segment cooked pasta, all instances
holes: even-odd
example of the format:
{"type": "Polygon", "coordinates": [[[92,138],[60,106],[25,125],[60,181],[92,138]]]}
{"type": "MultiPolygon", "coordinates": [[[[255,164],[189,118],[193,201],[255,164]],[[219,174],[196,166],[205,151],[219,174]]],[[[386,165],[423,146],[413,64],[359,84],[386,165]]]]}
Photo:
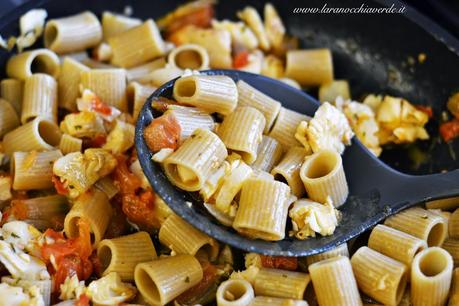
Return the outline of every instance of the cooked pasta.
{"type": "Polygon", "coordinates": [[[430,201],[426,202],[426,208],[429,209],[443,209],[445,210],[458,208],[459,206],[459,197],[450,197],[452,198],[447,198],[443,199],[430,201]]]}
{"type": "Polygon", "coordinates": [[[459,268],[455,268],[453,272],[452,281],[451,292],[448,304],[448,306],[452,306],[457,305],[459,304],[459,268]]]}
{"type": "Polygon", "coordinates": [[[257,275],[254,284],[254,290],[256,295],[296,299],[303,299],[307,287],[310,281],[310,276],[306,273],[287,271],[286,270],[261,268],[257,275]]]}
{"type": "Polygon", "coordinates": [[[216,125],[211,115],[206,112],[201,110],[197,108],[176,106],[165,113],[168,114],[172,114],[177,121],[180,127],[180,137],[179,139],[181,143],[187,139],[199,128],[211,131],[214,131],[216,125]]]}
{"type": "Polygon", "coordinates": [[[421,239],[425,240],[428,246],[440,246],[446,238],[446,234],[448,230],[446,220],[441,216],[419,207],[415,207],[403,211],[396,215],[390,217],[383,223],[386,225],[421,239]]]}
{"type": "Polygon", "coordinates": [[[50,76],[45,74],[38,73],[28,77],[25,81],[21,117],[21,121],[23,124],[32,120],[39,116],[43,118],[49,119],[56,123],[57,123],[57,111],[58,107],[57,94],[57,83],[55,79],[50,76]]]}
{"type": "Polygon", "coordinates": [[[334,103],[337,97],[341,97],[342,99],[347,100],[351,98],[350,94],[349,83],[345,80],[334,80],[328,83],[324,83],[320,86],[318,95],[320,102],[325,102],[334,103]]]}
{"type": "Polygon", "coordinates": [[[161,68],[165,68],[166,62],[164,58],[159,58],[147,63],[137,66],[131,68],[126,70],[128,82],[134,82],[134,81],[142,83],[143,78],[148,77],[148,75],[152,72],[161,68]]]}
{"type": "Polygon", "coordinates": [[[150,236],[147,232],[138,232],[133,234],[122,236],[117,238],[101,240],[97,247],[97,254],[102,266],[102,275],[106,275],[115,271],[120,276],[122,280],[133,281],[134,279],[134,271],[137,264],[144,262],[149,262],[156,259],[157,257],[156,251],[150,236]]]}
{"type": "Polygon", "coordinates": [[[308,302],[301,300],[297,300],[278,298],[271,297],[257,296],[252,301],[250,305],[251,306],[263,306],[267,305],[274,306],[283,306],[287,305],[296,306],[308,306],[308,302]]]}
{"type": "Polygon", "coordinates": [[[53,162],[62,156],[61,150],[52,150],[54,151],[38,152],[34,151],[26,152],[21,152],[17,151],[12,154],[11,170],[13,177],[13,189],[18,190],[45,189],[53,187],[52,179],[53,171],[53,162]]]}
{"type": "Polygon", "coordinates": [[[448,233],[451,238],[455,238],[455,239],[459,238],[459,209],[456,209],[451,215],[448,221],[448,233]]]}
{"type": "Polygon", "coordinates": [[[81,79],[81,84],[84,89],[88,89],[94,92],[102,101],[115,107],[124,112],[128,110],[126,90],[126,71],[123,69],[93,69],[88,71],[82,71],[80,75],[81,79]]]}
{"type": "Polygon", "coordinates": [[[295,135],[297,128],[301,121],[307,121],[311,118],[303,114],[281,107],[279,113],[271,131],[269,134],[270,137],[274,138],[278,141],[284,146],[284,150],[292,146],[301,146],[301,144],[296,140],[295,135]]]}
{"type": "Polygon", "coordinates": [[[23,87],[24,85],[22,81],[15,79],[4,79],[0,81],[0,98],[4,99],[10,103],[18,115],[21,113],[22,102],[23,92],[23,87]]]}
{"type": "Polygon", "coordinates": [[[62,136],[59,144],[59,148],[64,155],[68,153],[77,152],[81,152],[82,148],[83,140],[76,137],[74,137],[68,134],[62,134],[62,136]]]}
{"type": "Polygon", "coordinates": [[[248,106],[256,108],[258,110],[265,116],[266,122],[264,133],[268,133],[271,129],[273,125],[275,120],[278,115],[281,108],[281,103],[273,99],[255,88],[242,80],[237,81],[238,95],[238,106],[248,106]]]}
{"type": "Polygon", "coordinates": [[[229,115],[235,108],[238,102],[238,93],[235,82],[228,76],[217,76],[193,75],[192,76],[182,77],[175,82],[173,90],[173,95],[176,100],[181,103],[198,107],[210,113],[219,113],[223,115],[229,115]]]}
{"type": "Polygon", "coordinates": [[[116,120],[114,126],[110,132],[107,137],[106,142],[102,147],[104,149],[113,153],[114,154],[118,154],[123,153],[129,149],[134,145],[134,139],[135,127],[131,124],[120,120],[116,120]]]}
{"type": "Polygon", "coordinates": [[[79,96],[80,92],[79,83],[80,85],[80,76],[82,72],[86,72],[90,70],[89,68],[78,61],[70,57],[65,57],[61,65],[61,73],[58,79],[58,88],[59,106],[66,109],[70,111],[77,111],[77,106],[76,101],[79,96]]]}
{"type": "Polygon", "coordinates": [[[81,219],[89,223],[91,232],[91,241],[94,249],[102,239],[109,223],[112,213],[112,208],[107,197],[104,192],[97,190],[99,189],[94,189],[83,194],[76,199],[71,209],[65,218],[64,225],[64,230],[67,237],[74,237],[78,236],[78,221],[81,219]]]}
{"type": "Polygon", "coordinates": [[[453,258],[454,266],[458,266],[459,264],[459,241],[455,239],[446,239],[442,245],[441,244],[441,248],[445,249],[452,257],[453,258]]]}
{"type": "Polygon", "coordinates": [[[80,51],[96,46],[102,39],[102,27],[97,17],[92,12],[87,11],[76,15],[62,18],[49,20],[46,25],[44,35],[44,43],[46,47],[57,53],[61,54],[80,51]]]}
{"type": "Polygon", "coordinates": [[[22,80],[24,81],[35,73],[43,73],[48,74],[54,77],[57,77],[59,73],[59,59],[57,55],[53,52],[47,49],[37,49],[35,50],[27,51],[14,56],[9,59],[7,63],[6,70],[7,75],[11,78],[22,80]]]}
{"type": "Polygon", "coordinates": [[[111,61],[112,64],[126,68],[130,68],[142,64],[162,55],[165,53],[165,49],[164,42],[155,23],[151,18],[143,23],[108,39],[108,42],[112,49],[113,55],[111,61]]]}
{"type": "Polygon", "coordinates": [[[317,262],[309,266],[310,277],[315,289],[315,291],[318,303],[322,306],[337,306],[362,305],[362,302],[349,258],[344,256],[336,257],[317,262]]]}
{"type": "Polygon", "coordinates": [[[133,18],[109,12],[103,12],[101,21],[102,25],[103,35],[104,40],[107,41],[112,37],[114,37],[121,33],[122,33],[134,27],[138,26],[143,22],[139,19],[133,18]]]}
{"type": "Polygon", "coordinates": [[[428,247],[424,240],[385,225],[380,224],[373,228],[368,241],[368,247],[374,250],[405,264],[410,267],[413,259],[415,255],[426,248],[428,247]]]}
{"type": "Polygon", "coordinates": [[[271,172],[274,166],[278,164],[283,154],[283,150],[281,145],[278,141],[271,137],[267,136],[263,136],[261,141],[258,147],[257,154],[257,159],[250,166],[255,170],[267,172],[271,172]]]}
{"type": "Polygon", "coordinates": [[[399,304],[404,293],[407,282],[407,268],[404,264],[371,249],[367,247],[360,247],[352,257],[351,261],[353,270],[358,286],[361,291],[382,304],[395,306],[399,304]]]}
{"type": "Polygon", "coordinates": [[[0,138],[7,133],[19,126],[20,122],[17,114],[15,110],[11,104],[6,100],[0,98],[0,138]]]}
{"type": "Polygon", "coordinates": [[[300,169],[303,163],[308,152],[304,147],[291,147],[286,153],[282,159],[279,164],[277,164],[271,172],[275,179],[285,182],[289,185],[291,191],[296,197],[301,198],[305,193],[305,188],[303,183],[300,177],[300,169]]]}
{"type": "Polygon", "coordinates": [[[163,85],[169,81],[176,78],[180,77],[183,75],[184,71],[178,68],[174,67],[167,66],[165,67],[159,68],[152,71],[148,74],[137,79],[137,81],[143,84],[149,84],[149,85],[158,87],[163,85]]]}
{"type": "Polygon", "coordinates": [[[136,286],[147,302],[156,305],[165,305],[171,301],[182,293],[196,285],[203,277],[203,272],[201,266],[196,258],[190,255],[178,255],[160,259],[145,263],[141,263],[136,266],[134,275],[136,286]]]}
{"type": "Polygon", "coordinates": [[[333,81],[333,65],[331,51],[328,49],[312,49],[308,50],[292,50],[287,52],[286,61],[285,76],[298,81],[303,86],[318,86],[333,81]]]}
{"type": "Polygon", "coordinates": [[[217,306],[250,306],[254,297],[254,291],[250,283],[245,280],[239,279],[230,279],[220,284],[216,293],[217,306]]]}
{"type": "Polygon", "coordinates": [[[344,256],[349,257],[349,253],[347,244],[343,243],[335,248],[325,252],[313,255],[307,256],[306,258],[306,262],[308,266],[320,261],[340,256],[344,256]]]}
{"type": "Polygon", "coordinates": [[[311,199],[320,203],[325,203],[328,196],[330,197],[334,206],[337,207],[341,206],[346,200],[349,192],[341,157],[335,150],[324,150],[313,154],[305,160],[300,170],[300,176],[306,191],[311,199]]]}
{"type": "Polygon", "coordinates": [[[239,201],[239,207],[232,226],[239,232],[252,238],[258,238],[271,241],[282,240],[285,235],[285,230],[288,211],[290,188],[286,184],[272,180],[268,180],[261,178],[249,178],[243,184],[239,201]]]}
{"type": "Polygon", "coordinates": [[[411,297],[413,305],[444,305],[447,300],[451,282],[453,267],[453,261],[450,255],[444,250],[438,247],[431,247],[422,251],[415,256],[411,268],[411,297]]]}
{"type": "Polygon", "coordinates": [[[16,151],[20,151],[25,152],[35,150],[40,151],[47,150],[51,150],[59,144],[62,135],[57,125],[53,122],[47,119],[38,117],[33,120],[13,130],[5,135],[3,139],[3,148],[6,154],[11,156],[16,151]],[[21,142],[16,140],[21,139],[21,142]]]}
{"type": "Polygon", "coordinates": [[[181,69],[204,70],[209,68],[209,56],[206,49],[198,45],[194,44],[185,44],[174,49],[169,53],[168,58],[168,63],[175,67],[181,69]]]}
{"type": "Polygon", "coordinates": [[[184,142],[175,152],[165,159],[163,163],[166,174],[171,182],[182,189],[190,191],[197,191],[202,187],[205,181],[210,174],[212,170],[217,168],[227,156],[227,151],[224,144],[215,134],[210,131],[198,128],[191,137],[184,142]]]}
{"type": "Polygon", "coordinates": [[[53,217],[63,215],[67,213],[70,208],[66,197],[61,195],[51,195],[47,196],[37,197],[28,199],[12,200],[12,207],[19,206],[21,211],[23,211],[28,219],[37,220],[44,220],[51,221],[53,217]]]}
{"type": "Polygon", "coordinates": [[[139,114],[143,106],[147,100],[153,93],[157,88],[152,86],[147,85],[143,85],[136,82],[131,82],[127,87],[127,98],[129,107],[128,108],[132,110],[133,120],[137,120],[139,114]]]}
{"type": "Polygon", "coordinates": [[[193,227],[176,215],[172,213],[162,225],[159,232],[159,239],[161,243],[169,248],[177,254],[183,254],[196,255],[201,250],[205,252],[209,258],[216,258],[218,251],[218,245],[216,241],[193,227]]]}
{"type": "Polygon", "coordinates": [[[95,187],[105,193],[108,198],[111,199],[117,194],[119,193],[120,189],[115,184],[113,180],[113,179],[108,176],[106,176],[101,178],[95,183],[94,184],[95,187]]]}
{"type": "Polygon", "coordinates": [[[262,139],[263,130],[265,125],[265,119],[261,112],[251,107],[239,107],[234,112],[227,116],[225,118],[223,122],[219,127],[217,132],[220,137],[228,149],[242,156],[245,162],[249,164],[253,163],[257,157],[258,146],[262,139]]]}

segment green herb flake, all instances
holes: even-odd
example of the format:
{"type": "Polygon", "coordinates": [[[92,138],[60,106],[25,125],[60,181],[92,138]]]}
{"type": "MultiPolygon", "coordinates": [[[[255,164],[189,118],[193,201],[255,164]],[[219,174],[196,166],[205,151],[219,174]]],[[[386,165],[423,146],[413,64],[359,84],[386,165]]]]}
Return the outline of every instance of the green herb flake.
{"type": "Polygon", "coordinates": [[[13,238],[20,238],[16,233],[12,232],[11,235],[13,238]]]}
{"type": "Polygon", "coordinates": [[[187,276],[184,281],[186,282],[184,283],[190,283],[190,279],[189,276],[187,276]]]}
{"type": "Polygon", "coordinates": [[[81,125],[76,125],[74,126],[75,130],[79,130],[83,128],[82,127],[81,125]]]}

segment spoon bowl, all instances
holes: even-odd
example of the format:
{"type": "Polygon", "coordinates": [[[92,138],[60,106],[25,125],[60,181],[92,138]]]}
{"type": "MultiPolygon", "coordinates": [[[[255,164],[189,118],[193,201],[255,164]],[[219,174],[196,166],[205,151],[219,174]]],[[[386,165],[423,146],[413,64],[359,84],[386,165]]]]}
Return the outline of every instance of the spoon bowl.
{"type": "MultiPolygon", "coordinates": [[[[342,213],[342,217],[333,235],[299,240],[287,236],[284,240],[273,242],[251,239],[243,236],[232,229],[221,224],[207,212],[197,194],[180,190],[169,181],[159,165],[151,160],[153,153],[149,150],[143,137],[144,128],[156,117],[160,115],[151,106],[152,100],[159,97],[172,98],[172,91],[175,79],[162,86],[148,98],[139,115],[136,127],[135,140],[139,161],[148,180],[155,191],[172,209],[178,215],[198,229],[219,241],[248,252],[254,252],[266,255],[279,256],[307,256],[326,251],[339,245],[360,234],[387,217],[404,209],[426,201],[459,195],[459,170],[443,173],[418,176],[408,175],[392,169],[377,158],[354,137],[351,147],[347,147],[343,155],[343,162],[349,189],[349,198],[339,209],[342,213]]],[[[264,93],[281,102],[283,106],[312,117],[320,104],[317,100],[303,92],[277,80],[250,73],[232,70],[208,70],[200,73],[211,75],[225,75],[231,77],[234,81],[243,80],[264,93]]]]}

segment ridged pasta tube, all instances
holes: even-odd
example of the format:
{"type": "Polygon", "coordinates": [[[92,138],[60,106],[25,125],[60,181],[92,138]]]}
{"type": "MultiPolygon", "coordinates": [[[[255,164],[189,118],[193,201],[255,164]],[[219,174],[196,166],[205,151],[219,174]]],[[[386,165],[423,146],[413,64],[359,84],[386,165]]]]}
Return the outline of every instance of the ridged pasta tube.
{"type": "Polygon", "coordinates": [[[96,188],[102,191],[106,194],[109,199],[111,199],[119,192],[119,188],[115,185],[114,181],[110,176],[107,176],[100,178],[94,185],[96,188]]]}
{"type": "Polygon", "coordinates": [[[148,303],[155,305],[165,305],[187,290],[199,283],[203,277],[203,272],[200,264],[196,258],[190,255],[178,255],[160,259],[145,263],[138,264],[135,269],[135,283],[139,291],[148,303]]]}
{"type": "Polygon", "coordinates": [[[156,89],[156,87],[151,86],[147,85],[143,85],[137,82],[131,82],[127,87],[127,97],[130,111],[132,109],[133,120],[137,120],[139,114],[143,106],[146,102],[149,97],[153,94],[156,89]]]}
{"type": "Polygon", "coordinates": [[[210,131],[202,129],[197,129],[190,138],[185,141],[177,150],[164,160],[163,165],[167,176],[173,184],[184,190],[191,191],[196,191],[201,189],[207,178],[213,170],[217,169],[227,156],[227,151],[225,145],[215,134],[210,131]]]}
{"type": "Polygon", "coordinates": [[[166,64],[166,62],[164,58],[159,58],[150,62],[137,66],[127,69],[127,76],[128,82],[133,82],[135,81],[143,84],[147,84],[149,82],[144,80],[144,77],[148,79],[148,75],[152,72],[159,69],[164,68],[166,64]]]}
{"type": "Polygon", "coordinates": [[[319,305],[324,306],[347,306],[351,305],[360,306],[362,303],[355,278],[352,269],[351,263],[348,257],[340,256],[325,260],[312,264],[309,268],[310,276],[315,289],[315,291],[319,305]]]}
{"type": "Polygon", "coordinates": [[[148,262],[156,259],[157,257],[156,251],[150,236],[147,232],[138,232],[133,234],[122,236],[115,238],[102,240],[97,246],[97,255],[101,263],[103,271],[101,275],[106,275],[112,272],[116,272],[122,280],[130,281],[134,280],[134,271],[137,264],[144,262],[148,262]]]}
{"type": "Polygon", "coordinates": [[[83,140],[72,136],[68,134],[63,134],[60,141],[59,146],[59,148],[64,155],[68,153],[77,152],[81,152],[82,148],[83,140]]]}
{"type": "Polygon", "coordinates": [[[345,203],[349,192],[346,178],[340,154],[333,150],[324,150],[313,154],[306,159],[300,170],[300,176],[309,198],[320,203],[325,203],[328,196],[332,199],[334,207],[338,207],[345,203]]]}
{"type": "Polygon", "coordinates": [[[51,150],[59,144],[62,135],[57,125],[53,122],[47,119],[39,117],[13,130],[5,135],[3,139],[3,147],[6,154],[10,156],[16,151],[21,151],[26,152],[34,150],[40,151],[51,150]],[[19,138],[22,141],[18,141],[19,138]]]}
{"type": "Polygon", "coordinates": [[[16,112],[17,116],[21,113],[23,93],[23,85],[24,87],[23,81],[15,79],[4,79],[0,81],[0,98],[4,99],[10,103],[16,112]]]}
{"type": "Polygon", "coordinates": [[[264,133],[268,133],[273,125],[276,118],[281,108],[281,103],[268,96],[242,80],[237,81],[238,97],[238,106],[248,106],[256,108],[258,110],[265,116],[266,122],[264,133]]]}
{"type": "Polygon", "coordinates": [[[300,177],[300,170],[303,163],[307,154],[308,154],[308,150],[303,147],[296,146],[290,148],[280,162],[274,168],[271,172],[275,179],[285,182],[290,186],[292,192],[297,198],[301,198],[305,193],[305,188],[303,183],[300,177]]]}
{"type": "Polygon", "coordinates": [[[308,121],[311,119],[308,116],[283,107],[281,107],[280,111],[269,135],[279,141],[284,147],[285,152],[290,146],[301,146],[301,143],[296,140],[295,135],[298,125],[303,121],[308,121]]]}
{"type": "Polygon", "coordinates": [[[180,103],[194,106],[211,113],[219,113],[223,115],[228,115],[236,108],[238,101],[238,91],[235,83],[230,77],[225,76],[190,75],[192,76],[183,77],[179,78],[174,84],[173,93],[174,98],[180,103]]]}
{"type": "Polygon", "coordinates": [[[287,52],[286,59],[286,63],[285,76],[295,80],[303,86],[318,86],[333,81],[333,68],[332,55],[330,49],[324,49],[296,50],[291,50],[287,52]]]}
{"type": "Polygon", "coordinates": [[[88,11],[87,11],[67,17],[49,20],[46,25],[44,33],[44,45],[48,48],[59,54],[81,51],[95,46],[102,41],[102,27],[96,15],[88,11]]]}
{"type": "Polygon", "coordinates": [[[398,305],[401,300],[404,293],[407,282],[407,268],[404,264],[367,247],[361,247],[352,257],[351,261],[354,274],[359,288],[366,294],[377,301],[385,305],[394,306],[398,305]]]}
{"type": "Polygon", "coordinates": [[[308,256],[306,257],[306,261],[307,265],[310,265],[317,262],[331,258],[332,258],[340,256],[344,256],[349,257],[349,253],[347,243],[343,243],[335,248],[325,252],[313,255],[308,256]]]}
{"type": "Polygon", "coordinates": [[[290,189],[287,184],[272,180],[267,180],[263,178],[249,178],[244,182],[241,193],[239,203],[239,207],[233,225],[234,229],[239,232],[252,238],[258,238],[271,241],[282,240],[284,237],[288,211],[290,193],[290,189]]]}
{"type": "Polygon", "coordinates": [[[451,282],[453,267],[453,260],[448,252],[438,247],[431,247],[422,251],[416,255],[413,261],[411,269],[411,298],[413,306],[444,305],[447,300],[451,282]]]}
{"type": "Polygon", "coordinates": [[[251,306],[267,306],[265,305],[273,306],[287,306],[285,305],[294,306],[308,306],[308,302],[301,300],[297,300],[281,298],[270,297],[260,296],[256,296],[252,301],[250,305],[251,306]]]}
{"type": "Polygon", "coordinates": [[[306,289],[310,281],[310,277],[307,273],[288,271],[287,270],[275,269],[261,268],[257,274],[255,280],[254,285],[255,295],[270,296],[284,298],[299,299],[303,299],[306,289]]]}
{"type": "Polygon", "coordinates": [[[459,208],[452,213],[448,221],[448,232],[450,237],[455,239],[459,239],[459,208]]]}
{"type": "Polygon", "coordinates": [[[459,305],[459,268],[455,268],[457,269],[454,269],[452,279],[452,284],[450,292],[450,296],[448,304],[448,306],[454,306],[459,305]]]}
{"type": "Polygon", "coordinates": [[[441,247],[444,249],[452,256],[454,263],[455,266],[459,266],[459,240],[453,239],[446,239],[442,245],[441,247]]]}
{"type": "Polygon", "coordinates": [[[20,125],[20,122],[17,114],[15,110],[11,104],[6,100],[0,98],[0,138],[7,133],[14,129],[20,125]]]}
{"type": "Polygon", "coordinates": [[[57,83],[55,79],[50,76],[45,74],[37,73],[25,79],[23,100],[21,116],[21,121],[23,124],[32,120],[39,116],[45,118],[49,119],[56,123],[57,123],[57,112],[58,108],[57,93],[57,83]]]}
{"type": "Polygon", "coordinates": [[[79,88],[81,77],[80,79],[81,72],[86,72],[90,70],[89,68],[78,61],[70,57],[65,57],[62,63],[61,68],[61,73],[58,79],[58,86],[59,106],[73,112],[77,111],[77,106],[76,101],[80,94],[80,88],[79,88]]]}
{"type": "Polygon", "coordinates": [[[455,197],[454,197],[442,199],[430,201],[425,203],[426,209],[440,209],[445,210],[454,209],[459,207],[459,197],[457,196],[455,197]]]}
{"type": "Polygon", "coordinates": [[[69,205],[66,197],[59,195],[51,195],[47,196],[39,197],[27,199],[18,199],[12,200],[11,205],[14,206],[19,206],[20,210],[25,212],[27,219],[52,221],[52,218],[58,215],[63,215],[67,213],[69,209],[69,205]]]}
{"type": "Polygon", "coordinates": [[[271,172],[274,166],[278,164],[278,163],[282,157],[283,153],[283,149],[281,145],[278,141],[271,137],[267,136],[263,136],[261,142],[258,147],[257,154],[257,159],[250,166],[255,170],[267,172],[271,172]]]}
{"type": "Polygon", "coordinates": [[[198,128],[205,129],[210,131],[214,131],[216,125],[211,115],[206,112],[194,107],[189,107],[175,106],[175,107],[167,111],[166,110],[166,114],[173,114],[175,118],[180,126],[180,141],[181,143],[190,137],[198,128]]]}
{"type": "Polygon", "coordinates": [[[46,49],[34,49],[36,50],[27,51],[13,56],[8,60],[6,68],[7,75],[11,78],[19,79],[23,81],[35,73],[44,73],[52,76],[57,77],[59,73],[59,59],[57,55],[50,50],[46,49]]]}
{"type": "Polygon", "coordinates": [[[238,107],[234,112],[227,116],[219,127],[217,132],[227,148],[240,155],[246,163],[251,164],[256,160],[258,147],[262,139],[262,135],[266,120],[265,119],[261,112],[251,107],[238,107]]]}
{"type": "Polygon", "coordinates": [[[386,225],[414,236],[426,241],[428,246],[440,246],[446,238],[447,228],[447,220],[439,215],[419,207],[415,207],[413,208],[407,209],[397,214],[386,219],[384,223],[386,225]]]}
{"type": "Polygon", "coordinates": [[[185,44],[173,49],[168,56],[168,63],[173,66],[182,69],[202,70],[209,69],[209,56],[206,49],[199,45],[195,44],[185,44]]]}
{"type": "Polygon", "coordinates": [[[142,22],[140,19],[128,17],[123,15],[115,14],[108,12],[103,12],[102,17],[102,23],[103,37],[106,42],[108,39],[126,31],[134,27],[139,26],[142,22]]]}
{"type": "Polygon", "coordinates": [[[254,293],[253,289],[251,285],[248,281],[241,279],[231,279],[221,283],[218,288],[216,294],[216,300],[218,306],[249,306],[252,301],[254,297],[254,293]]]}

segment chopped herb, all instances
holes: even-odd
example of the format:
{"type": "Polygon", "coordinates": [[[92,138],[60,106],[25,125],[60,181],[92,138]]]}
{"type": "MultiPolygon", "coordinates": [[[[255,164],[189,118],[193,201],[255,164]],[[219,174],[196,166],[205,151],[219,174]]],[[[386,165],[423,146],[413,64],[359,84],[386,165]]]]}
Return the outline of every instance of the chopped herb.
{"type": "Polygon", "coordinates": [[[76,188],[72,185],[69,185],[68,187],[69,189],[73,189],[76,188]]]}
{"type": "Polygon", "coordinates": [[[16,238],[20,238],[18,235],[13,232],[11,234],[12,237],[16,238]]]}
{"type": "Polygon", "coordinates": [[[190,281],[190,280],[189,276],[187,276],[184,281],[186,282],[184,283],[189,283],[190,281]]]}
{"type": "Polygon", "coordinates": [[[76,125],[73,127],[77,130],[82,129],[82,126],[80,125],[76,125]]]}

